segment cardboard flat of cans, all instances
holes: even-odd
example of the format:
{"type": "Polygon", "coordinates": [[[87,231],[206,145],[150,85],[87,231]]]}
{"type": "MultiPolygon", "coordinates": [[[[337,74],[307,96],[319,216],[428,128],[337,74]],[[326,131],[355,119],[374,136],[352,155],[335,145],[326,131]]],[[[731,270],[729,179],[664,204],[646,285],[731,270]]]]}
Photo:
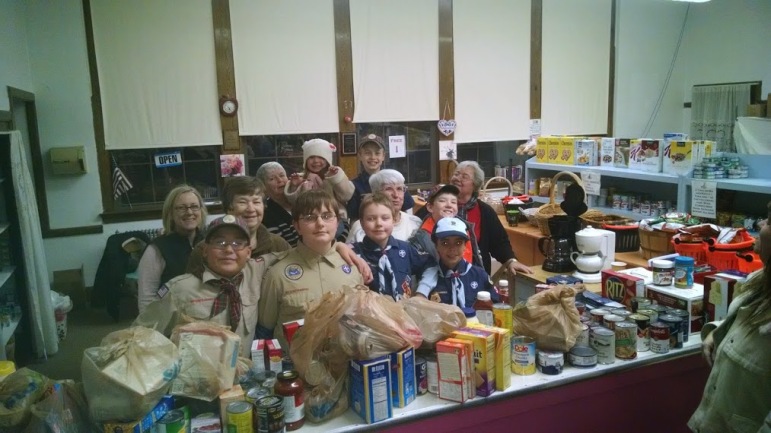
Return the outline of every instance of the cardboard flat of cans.
{"type": "Polygon", "coordinates": [[[391,378],[390,357],[388,355],[371,360],[358,361],[352,360],[349,365],[350,385],[350,407],[355,412],[367,423],[372,424],[392,417],[391,378]]]}
{"type": "Polygon", "coordinates": [[[700,332],[703,326],[704,320],[704,287],[700,284],[695,283],[690,289],[675,288],[674,286],[666,286],[666,287],[651,285],[645,287],[646,292],[645,296],[653,301],[653,302],[664,306],[688,311],[690,316],[689,330],[689,334],[700,332]]]}

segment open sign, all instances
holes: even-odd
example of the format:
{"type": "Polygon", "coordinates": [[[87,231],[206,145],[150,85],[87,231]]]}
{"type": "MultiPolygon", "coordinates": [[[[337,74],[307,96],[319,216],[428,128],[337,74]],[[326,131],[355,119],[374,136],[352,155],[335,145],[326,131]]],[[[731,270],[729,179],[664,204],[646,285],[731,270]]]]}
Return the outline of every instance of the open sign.
{"type": "Polygon", "coordinates": [[[155,165],[158,168],[163,168],[167,167],[178,166],[182,164],[181,151],[176,152],[159,154],[154,155],[155,165]]]}

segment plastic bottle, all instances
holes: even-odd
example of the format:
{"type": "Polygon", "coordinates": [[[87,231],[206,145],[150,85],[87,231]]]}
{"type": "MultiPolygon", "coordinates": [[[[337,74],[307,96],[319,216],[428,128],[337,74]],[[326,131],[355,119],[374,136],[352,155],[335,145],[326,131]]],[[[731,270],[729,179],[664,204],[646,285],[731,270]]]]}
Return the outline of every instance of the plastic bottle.
{"type": "Polygon", "coordinates": [[[476,312],[474,308],[468,307],[463,307],[462,310],[466,318],[466,322],[467,324],[476,323],[480,323],[477,317],[476,312]]]}
{"type": "Polygon", "coordinates": [[[477,299],[474,304],[473,307],[476,313],[478,319],[481,324],[489,326],[493,326],[494,322],[493,315],[493,304],[491,300],[491,294],[487,291],[481,291],[477,293],[477,299]]]}
{"type": "Polygon", "coordinates": [[[500,296],[500,302],[507,304],[509,303],[509,283],[507,279],[503,279],[498,281],[497,287],[499,298],[500,296]]]}
{"type": "Polygon", "coordinates": [[[769,259],[771,259],[771,202],[769,202],[767,206],[768,212],[768,219],[766,220],[766,224],[760,231],[759,237],[760,241],[760,256],[762,261],[764,265],[768,264],[769,259]]]}

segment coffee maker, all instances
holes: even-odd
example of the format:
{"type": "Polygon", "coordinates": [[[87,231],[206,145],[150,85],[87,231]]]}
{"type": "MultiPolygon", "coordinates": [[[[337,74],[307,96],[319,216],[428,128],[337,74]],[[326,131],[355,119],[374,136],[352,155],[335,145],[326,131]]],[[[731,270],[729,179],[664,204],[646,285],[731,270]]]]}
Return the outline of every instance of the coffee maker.
{"type": "Polygon", "coordinates": [[[601,278],[601,270],[611,268],[611,264],[615,258],[615,233],[608,230],[596,229],[591,226],[585,228],[575,233],[576,250],[570,254],[570,259],[575,265],[577,270],[573,275],[588,283],[600,282],[601,278]]]}
{"type": "Polygon", "coordinates": [[[573,271],[575,267],[574,263],[571,259],[571,253],[576,249],[575,240],[575,233],[580,227],[580,222],[577,217],[561,215],[551,217],[548,221],[548,224],[551,236],[539,238],[538,247],[542,254],[546,257],[542,265],[542,269],[549,272],[562,273],[573,271]]]}

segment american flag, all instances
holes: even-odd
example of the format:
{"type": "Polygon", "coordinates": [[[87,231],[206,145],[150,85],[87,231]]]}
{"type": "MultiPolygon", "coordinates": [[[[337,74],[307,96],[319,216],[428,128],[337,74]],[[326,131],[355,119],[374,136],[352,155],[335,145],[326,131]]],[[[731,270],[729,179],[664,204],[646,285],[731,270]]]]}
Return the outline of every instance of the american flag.
{"type": "Polygon", "coordinates": [[[117,199],[133,187],[131,183],[126,177],[122,171],[116,166],[113,171],[113,184],[114,198],[117,199]]]}

